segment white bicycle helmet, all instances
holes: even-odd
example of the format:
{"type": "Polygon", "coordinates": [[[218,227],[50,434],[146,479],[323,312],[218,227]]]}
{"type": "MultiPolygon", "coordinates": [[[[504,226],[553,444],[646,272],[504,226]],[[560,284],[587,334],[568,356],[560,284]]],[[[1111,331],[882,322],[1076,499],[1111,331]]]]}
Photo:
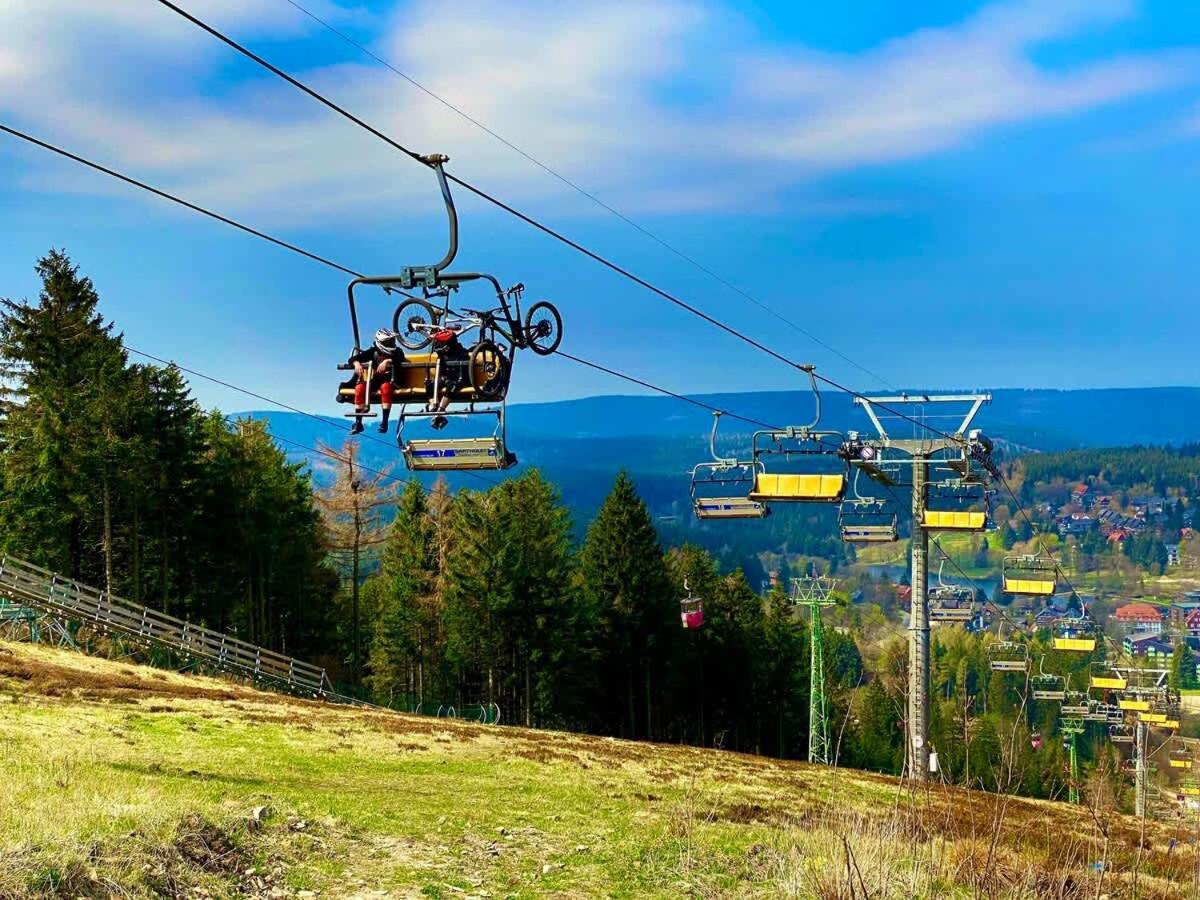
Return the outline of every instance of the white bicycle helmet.
{"type": "Polygon", "coordinates": [[[393,353],[397,348],[397,342],[398,334],[388,329],[381,328],[375,333],[374,342],[375,348],[383,353],[393,353]]]}

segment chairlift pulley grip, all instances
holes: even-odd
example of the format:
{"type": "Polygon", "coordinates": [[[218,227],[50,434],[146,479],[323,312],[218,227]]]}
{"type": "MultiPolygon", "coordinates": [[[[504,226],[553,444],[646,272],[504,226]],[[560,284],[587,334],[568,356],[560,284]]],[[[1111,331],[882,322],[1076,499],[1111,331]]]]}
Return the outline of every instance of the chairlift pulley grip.
{"type": "Polygon", "coordinates": [[[449,156],[444,154],[436,153],[419,156],[420,161],[430,166],[440,166],[446,164],[449,160],[449,156]]]}

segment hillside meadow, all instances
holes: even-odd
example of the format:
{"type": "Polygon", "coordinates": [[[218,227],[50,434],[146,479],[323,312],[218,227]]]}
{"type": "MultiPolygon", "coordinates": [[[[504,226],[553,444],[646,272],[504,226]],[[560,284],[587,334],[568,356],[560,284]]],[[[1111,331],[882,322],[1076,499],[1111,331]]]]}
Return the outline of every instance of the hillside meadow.
{"type": "Polygon", "coordinates": [[[503,727],[489,727],[285,698],[223,681],[182,675],[23,644],[0,644],[0,897],[584,897],[1133,897],[1195,897],[1198,848],[1185,832],[1088,809],[941,787],[926,789],[881,776],[723,752],[503,727]]]}

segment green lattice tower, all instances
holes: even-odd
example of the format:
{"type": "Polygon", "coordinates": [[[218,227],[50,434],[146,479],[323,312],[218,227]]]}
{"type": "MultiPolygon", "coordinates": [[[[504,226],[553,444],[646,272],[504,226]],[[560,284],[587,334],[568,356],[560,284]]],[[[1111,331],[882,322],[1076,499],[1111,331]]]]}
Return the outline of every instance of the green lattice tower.
{"type": "Polygon", "coordinates": [[[1069,803],[1077,805],[1081,802],[1079,787],[1080,775],[1077,750],[1077,737],[1085,731],[1084,721],[1080,718],[1068,718],[1062,720],[1060,731],[1067,737],[1070,768],[1068,797],[1069,803]]]}
{"type": "Polygon", "coordinates": [[[808,762],[828,765],[832,762],[828,720],[828,707],[823,666],[824,654],[821,608],[834,605],[836,601],[831,595],[834,583],[820,576],[809,576],[802,578],[793,578],[790,602],[794,607],[808,607],[810,614],[810,694],[808,762]]]}

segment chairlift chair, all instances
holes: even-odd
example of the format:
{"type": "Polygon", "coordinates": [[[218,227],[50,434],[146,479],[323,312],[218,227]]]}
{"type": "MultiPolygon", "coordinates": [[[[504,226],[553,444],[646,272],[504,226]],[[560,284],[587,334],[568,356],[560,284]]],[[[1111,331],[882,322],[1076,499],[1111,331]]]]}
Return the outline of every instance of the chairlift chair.
{"type": "Polygon", "coordinates": [[[1128,687],[1128,682],[1125,676],[1106,663],[1096,663],[1092,665],[1089,686],[1095,689],[1123,691],[1128,687]]]}
{"type": "Polygon", "coordinates": [[[687,594],[681,601],[680,605],[681,623],[683,628],[690,630],[700,629],[704,622],[704,611],[702,598],[693,595],[690,590],[687,579],[684,578],[684,587],[687,594]]]}
{"type": "Polygon", "coordinates": [[[927,530],[971,532],[980,532],[986,530],[990,517],[989,513],[990,493],[985,486],[976,482],[957,478],[934,483],[929,486],[927,500],[920,525],[927,530]]]}
{"type": "Polygon", "coordinates": [[[860,470],[856,468],[853,481],[854,497],[843,500],[839,508],[839,525],[842,541],[849,543],[874,543],[895,542],[898,537],[898,516],[894,506],[884,499],[876,497],[863,497],[858,490],[860,470]]]}
{"type": "Polygon", "coordinates": [[[1056,627],[1052,640],[1052,646],[1054,650],[1068,652],[1089,653],[1094,651],[1097,645],[1096,637],[1092,634],[1087,634],[1094,628],[1091,620],[1081,616],[1075,619],[1065,620],[1056,627]]]}
{"type": "Polygon", "coordinates": [[[507,447],[505,431],[505,406],[477,410],[473,405],[467,409],[461,410],[450,409],[441,413],[422,410],[411,411],[402,407],[398,420],[397,439],[408,469],[415,471],[505,470],[516,464],[518,459],[507,447]],[[404,426],[410,421],[430,418],[438,415],[469,420],[480,416],[495,417],[495,425],[491,434],[442,438],[404,438],[404,426]]]}
{"type": "Polygon", "coordinates": [[[976,594],[974,589],[963,585],[949,584],[944,581],[943,572],[946,559],[944,557],[939,564],[937,584],[929,589],[929,601],[928,617],[930,622],[964,624],[971,621],[975,616],[975,606],[976,594]]]}
{"type": "Polygon", "coordinates": [[[1174,769],[1185,770],[1192,770],[1194,765],[1194,760],[1192,755],[1187,749],[1175,750],[1169,752],[1169,767],[1174,769]]]}
{"type": "Polygon", "coordinates": [[[1019,595],[1051,597],[1055,592],[1057,587],[1057,565],[1052,558],[1030,555],[1006,557],[1003,562],[1002,577],[1002,587],[1006,593],[1019,595]]]}
{"type": "Polygon", "coordinates": [[[699,463],[692,468],[690,492],[694,513],[698,519],[755,519],[762,518],[769,514],[768,504],[751,499],[747,496],[754,485],[755,462],[720,457],[716,450],[716,437],[721,411],[714,411],[712,430],[710,434],[710,452],[713,461],[699,463]]]}
{"type": "Polygon", "coordinates": [[[1033,677],[1031,687],[1032,696],[1034,700],[1049,701],[1064,701],[1066,697],[1067,682],[1064,676],[1046,672],[1044,668],[1044,655],[1039,660],[1039,674],[1033,677]]]}
{"type": "Polygon", "coordinates": [[[1135,738],[1132,726],[1125,724],[1111,724],[1109,728],[1109,740],[1115,744],[1132,744],[1135,738]]]}
{"type": "Polygon", "coordinates": [[[1091,706],[1089,699],[1085,693],[1077,691],[1068,690],[1060,709],[1060,714],[1065,717],[1084,717],[1090,712],[1091,706]]]}
{"type": "Polygon", "coordinates": [[[813,421],[807,425],[757,431],[752,437],[752,449],[755,466],[754,483],[748,499],[761,502],[796,502],[841,503],[847,487],[847,467],[842,448],[844,437],[840,432],[817,430],[821,413],[821,401],[814,370],[808,366],[811,388],[814,396],[815,412],[813,421]]]}
{"type": "MultiPolygon", "coordinates": [[[[405,412],[406,405],[431,406],[430,400],[447,399],[451,408],[440,415],[466,417],[480,414],[498,419],[494,434],[483,437],[398,440],[409,469],[433,471],[507,468],[517,462],[504,441],[504,408],[511,372],[511,356],[516,349],[528,348],[538,355],[552,354],[561,341],[561,318],[552,304],[542,301],[529,306],[522,320],[521,306],[522,284],[504,290],[493,276],[481,272],[446,272],[458,253],[458,219],[444,166],[448,158],[439,154],[421,158],[436,173],[447,216],[449,233],[447,252],[436,264],[404,267],[397,275],[354,277],[347,289],[355,355],[362,349],[356,288],[370,285],[404,297],[392,318],[399,344],[409,351],[422,351],[431,343],[439,326],[450,325],[449,297],[467,282],[482,281],[492,285],[499,307],[489,311],[466,310],[470,315],[456,331],[479,328],[479,340],[458,359],[445,358],[446,354],[410,352],[395,367],[390,380],[394,402],[401,407],[400,424],[427,413],[405,412]],[[453,391],[438,390],[451,365],[466,368],[453,391]],[[430,297],[446,298],[440,312],[429,301],[430,297]],[[478,404],[497,404],[482,410],[478,404]],[[509,342],[505,348],[498,340],[509,342]]],[[[369,378],[366,406],[347,415],[372,416],[371,406],[383,400],[369,378]]],[[[354,403],[354,379],[339,386],[337,401],[354,403]]]]}
{"type": "Polygon", "coordinates": [[[1029,668],[1029,655],[1027,646],[1022,643],[1010,641],[999,641],[989,647],[990,667],[992,671],[1007,672],[1027,672],[1029,668]]]}
{"type": "Polygon", "coordinates": [[[1129,712],[1150,713],[1154,705],[1149,700],[1133,697],[1120,697],[1117,702],[1118,707],[1125,712],[1129,712]]]}

